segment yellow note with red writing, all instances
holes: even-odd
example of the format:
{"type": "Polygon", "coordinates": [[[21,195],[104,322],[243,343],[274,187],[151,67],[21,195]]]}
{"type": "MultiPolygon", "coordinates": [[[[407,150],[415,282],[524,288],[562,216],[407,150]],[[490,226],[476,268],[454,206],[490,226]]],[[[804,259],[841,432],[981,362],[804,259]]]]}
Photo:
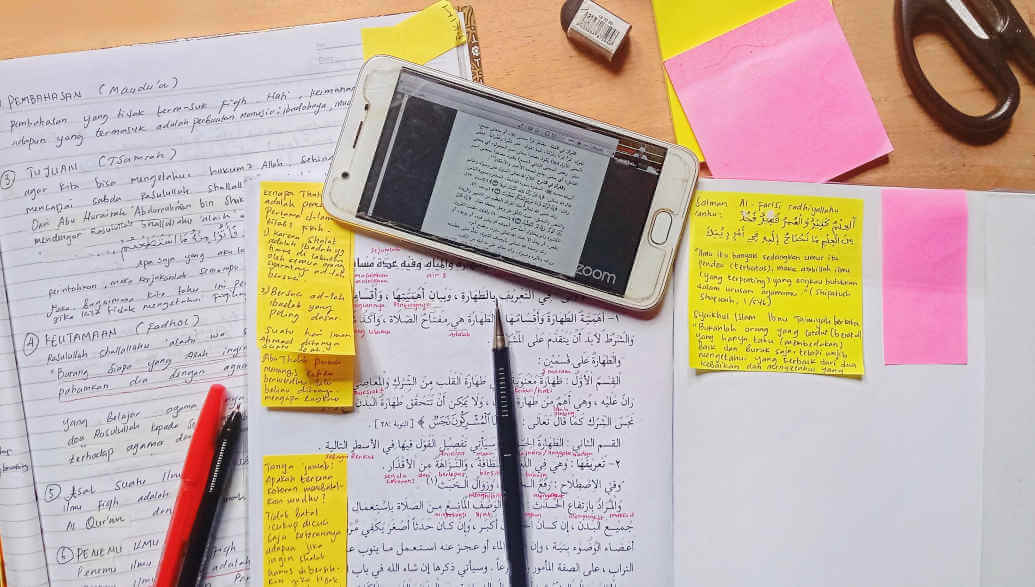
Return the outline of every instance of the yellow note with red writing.
{"type": "Polygon", "coordinates": [[[258,240],[259,258],[257,280],[257,341],[261,351],[262,406],[278,408],[349,408],[353,406],[355,348],[353,314],[353,234],[326,214],[322,205],[322,183],[262,182],[260,186],[261,207],[258,240]]]}
{"type": "Polygon", "coordinates": [[[269,351],[261,351],[261,402],[263,406],[285,408],[351,408],[354,404],[354,358],[334,355],[315,355],[269,351]]]}
{"type": "Polygon", "coordinates": [[[263,553],[264,585],[308,586],[313,585],[345,585],[347,580],[347,454],[313,454],[309,455],[266,455],[263,460],[263,553]]]}

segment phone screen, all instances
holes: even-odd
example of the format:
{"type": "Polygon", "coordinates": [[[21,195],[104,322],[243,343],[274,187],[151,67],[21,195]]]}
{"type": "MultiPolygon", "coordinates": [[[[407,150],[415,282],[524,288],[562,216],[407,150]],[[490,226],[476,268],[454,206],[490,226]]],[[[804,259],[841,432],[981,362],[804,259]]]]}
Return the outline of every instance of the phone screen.
{"type": "Polygon", "coordinates": [[[618,295],[624,295],[667,152],[663,147],[571,123],[489,94],[484,94],[402,68],[356,215],[363,218],[618,295]]]}

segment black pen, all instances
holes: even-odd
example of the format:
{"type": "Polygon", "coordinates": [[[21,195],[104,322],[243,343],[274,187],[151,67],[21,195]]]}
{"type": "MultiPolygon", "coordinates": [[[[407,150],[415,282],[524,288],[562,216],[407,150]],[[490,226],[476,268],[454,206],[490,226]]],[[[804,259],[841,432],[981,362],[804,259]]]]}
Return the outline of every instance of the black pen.
{"type": "Polygon", "coordinates": [[[524,531],[519,449],[510,364],[509,352],[502,326],[502,319],[497,301],[496,308],[493,347],[496,417],[504,526],[511,587],[528,587],[524,531]]]}
{"type": "Polygon", "coordinates": [[[215,522],[218,517],[222,495],[232,470],[232,457],[241,432],[241,412],[236,408],[227,419],[218,437],[216,448],[204,493],[189,538],[186,554],[182,564],[178,582],[178,587],[194,587],[201,583],[203,566],[206,560],[211,537],[214,533],[215,522]]]}

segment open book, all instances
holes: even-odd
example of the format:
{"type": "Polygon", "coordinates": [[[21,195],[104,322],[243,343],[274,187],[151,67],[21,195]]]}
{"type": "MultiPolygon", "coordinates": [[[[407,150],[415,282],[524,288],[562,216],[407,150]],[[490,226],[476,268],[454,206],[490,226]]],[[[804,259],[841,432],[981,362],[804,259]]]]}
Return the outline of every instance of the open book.
{"type": "MultiPolygon", "coordinates": [[[[970,364],[962,367],[886,369],[879,353],[879,217],[873,188],[703,182],[702,188],[865,198],[865,378],[853,380],[818,376],[692,372],[687,365],[686,266],[678,267],[667,304],[651,319],[636,318],[361,237],[356,249],[357,408],[352,414],[299,414],[250,408],[248,449],[238,461],[253,467],[266,454],[341,452],[349,453],[349,573],[354,584],[499,584],[505,580],[503,536],[495,500],[493,408],[489,388],[489,307],[498,298],[507,313],[522,415],[532,577],[546,585],[976,584],[982,547],[982,458],[986,331],[988,384],[998,391],[1033,380],[1010,350],[1032,348],[1024,329],[1035,327],[1026,308],[1035,206],[1017,197],[971,195],[970,364]]],[[[5,86],[0,124],[0,242],[9,307],[0,312],[0,371],[0,526],[12,585],[146,585],[154,574],[191,429],[209,382],[223,382],[243,406],[255,391],[248,356],[245,207],[256,194],[246,180],[259,175],[322,180],[360,61],[359,27],[394,22],[389,17],[233,36],[0,62],[5,86]]],[[[242,465],[234,476],[206,575],[211,586],[260,581],[261,548],[254,485],[242,465]]],[[[1003,499],[984,507],[1002,526],[1025,505],[996,478],[983,486],[1003,499]]],[[[467,54],[459,49],[432,65],[453,73],[468,74],[467,54]]],[[[998,415],[1032,408],[998,399],[998,415]]],[[[1020,555],[1000,567],[1026,568],[1020,555]]]]}
{"type": "MultiPolygon", "coordinates": [[[[355,249],[357,358],[356,411],[347,415],[268,410],[259,406],[260,384],[257,370],[249,371],[250,427],[249,519],[262,520],[262,458],[267,455],[323,453],[349,455],[348,559],[350,576],[367,584],[397,584],[432,572],[444,585],[506,581],[492,419],[486,368],[494,300],[504,309],[516,373],[516,406],[521,418],[530,576],[535,584],[724,585],[787,584],[975,585],[982,575],[982,483],[996,488],[1001,478],[982,473],[987,340],[998,371],[1022,379],[1024,370],[999,357],[1011,325],[1000,318],[988,325],[985,304],[1016,307],[1024,297],[1002,283],[1035,249],[1035,238],[1019,241],[1016,234],[1035,217],[1035,200],[1014,194],[969,193],[967,276],[968,363],[964,365],[884,365],[881,340],[881,187],[702,180],[698,191],[853,198],[863,201],[864,377],[836,377],[782,373],[698,372],[688,366],[689,297],[686,240],[665,306],[650,319],[629,316],[358,235],[355,249]],[[986,235],[985,222],[1012,215],[1008,230],[986,235]],[[1000,275],[986,284],[986,258],[1000,275]]],[[[249,542],[254,581],[264,560],[262,527],[251,526],[249,542]]],[[[259,214],[255,196],[248,199],[248,227],[255,227],[259,214]]],[[[249,277],[256,271],[255,247],[248,245],[249,277]]],[[[249,339],[249,361],[255,364],[260,349],[249,339]]]]}

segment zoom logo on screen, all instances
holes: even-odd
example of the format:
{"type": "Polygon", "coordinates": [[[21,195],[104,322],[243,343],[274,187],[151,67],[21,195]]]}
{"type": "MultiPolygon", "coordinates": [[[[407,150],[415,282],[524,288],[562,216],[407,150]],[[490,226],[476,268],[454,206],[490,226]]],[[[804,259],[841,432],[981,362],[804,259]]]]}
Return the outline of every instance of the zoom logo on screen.
{"type": "Polygon", "coordinates": [[[591,279],[605,285],[614,285],[617,279],[615,274],[597,269],[580,263],[577,268],[576,275],[591,279]]]}

